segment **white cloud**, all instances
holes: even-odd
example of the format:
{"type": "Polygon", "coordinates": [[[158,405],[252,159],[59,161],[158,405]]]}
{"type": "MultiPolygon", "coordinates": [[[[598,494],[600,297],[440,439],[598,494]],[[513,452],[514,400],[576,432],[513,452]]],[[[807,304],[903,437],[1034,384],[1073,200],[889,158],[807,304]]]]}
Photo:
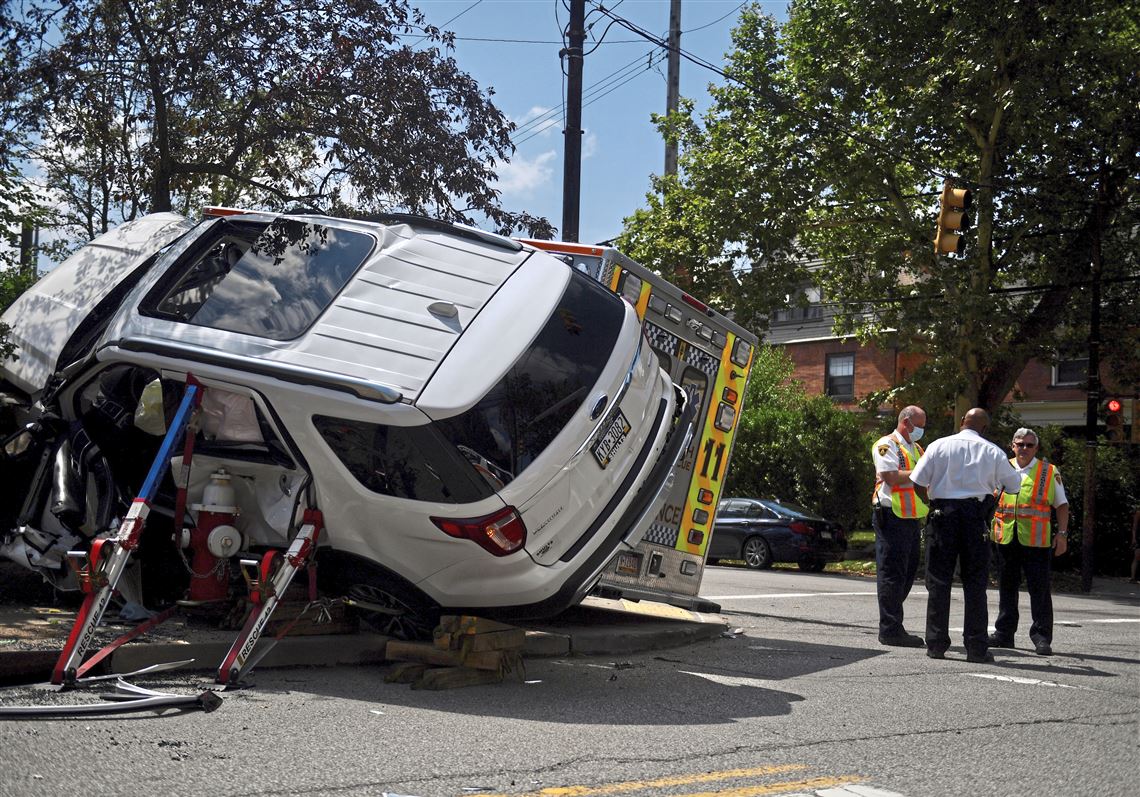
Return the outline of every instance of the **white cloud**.
{"type": "Polygon", "coordinates": [[[549,150],[529,159],[518,154],[508,163],[498,166],[498,188],[505,194],[513,194],[527,197],[533,195],[536,189],[550,182],[553,174],[552,163],[558,155],[554,150],[549,150]]]}
{"type": "Polygon", "coordinates": [[[512,119],[516,125],[516,130],[512,137],[517,140],[537,135],[548,137],[552,132],[560,129],[562,123],[560,113],[551,113],[553,109],[541,106],[532,106],[520,119],[512,119]]]}
{"type": "Polygon", "coordinates": [[[583,139],[582,148],[582,157],[583,159],[592,157],[597,151],[598,140],[596,133],[588,132],[583,139]]]}

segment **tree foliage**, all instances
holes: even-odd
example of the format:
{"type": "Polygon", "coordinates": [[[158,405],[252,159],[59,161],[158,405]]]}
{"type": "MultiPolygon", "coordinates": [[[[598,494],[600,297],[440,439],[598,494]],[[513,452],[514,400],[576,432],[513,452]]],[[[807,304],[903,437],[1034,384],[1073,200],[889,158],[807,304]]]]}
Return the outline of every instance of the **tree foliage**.
{"type": "Polygon", "coordinates": [[[465,222],[485,218],[501,230],[522,229],[533,235],[551,234],[548,221],[502,209],[494,185],[496,165],[509,158],[511,125],[484,90],[448,56],[452,37],[431,26],[403,0],[252,0],[238,4],[206,0],[73,0],[35,5],[27,16],[43,37],[41,49],[25,64],[26,107],[38,122],[37,158],[47,184],[60,194],[70,228],[84,240],[143,213],[172,210],[187,212],[206,204],[243,205],[280,209],[298,204],[325,211],[368,213],[399,210],[465,222]]]}
{"type": "Polygon", "coordinates": [[[799,503],[848,528],[868,522],[873,473],[869,455],[871,442],[860,429],[861,417],[838,408],[825,396],[808,397],[799,383],[791,381],[792,363],[785,353],[773,347],[761,346],[756,351],[743,411],[736,434],[725,495],[758,497],[771,496],[799,503]]]}
{"type": "Polygon", "coordinates": [[[952,4],[912,0],[796,0],[782,28],[754,6],[743,13],[712,107],[698,124],[689,107],[661,122],[662,130],[682,144],[681,177],[657,180],[647,208],[628,219],[622,243],[634,256],[730,306],[744,323],[760,328],[801,282],[815,281],[839,308],[838,331],[854,331],[865,341],[891,339],[931,359],[914,377],[938,387],[943,405],[995,407],[1003,401],[1029,358],[1077,353],[1087,344],[1088,280],[1095,257],[1104,269],[1104,340],[1133,341],[1115,350],[1120,372],[1135,360],[1140,212],[1140,4],[1137,0],[1042,1],[968,0],[952,4]],[[944,178],[973,190],[975,223],[965,257],[934,256],[931,243],[944,178]]]}
{"type": "MultiPolygon", "coordinates": [[[[21,258],[20,237],[25,225],[34,225],[45,217],[46,213],[32,187],[21,172],[21,155],[27,142],[17,111],[23,88],[19,70],[34,37],[18,12],[17,3],[0,0],[0,311],[2,311],[36,279],[36,263],[21,258]]],[[[0,322],[0,362],[10,356],[14,348],[7,338],[9,327],[0,322]]]]}

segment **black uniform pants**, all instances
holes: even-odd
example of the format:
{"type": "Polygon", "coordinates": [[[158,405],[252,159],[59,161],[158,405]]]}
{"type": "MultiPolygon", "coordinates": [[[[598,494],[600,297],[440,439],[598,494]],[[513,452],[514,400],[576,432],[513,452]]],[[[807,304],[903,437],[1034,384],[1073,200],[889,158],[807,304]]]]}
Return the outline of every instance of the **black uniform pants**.
{"type": "Polygon", "coordinates": [[[872,513],[872,522],[876,535],[875,543],[880,637],[898,637],[905,634],[903,604],[912,588],[918,565],[920,545],[920,520],[898,518],[890,508],[876,506],[872,513]]]}
{"type": "Polygon", "coordinates": [[[1050,586],[1052,555],[1052,548],[1023,546],[1015,536],[1010,543],[993,545],[998,552],[999,574],[999,609],[995,624],[995,633],[1012,645],[1019,621],[1018,602],[1022,571],[1024,572],[1029,596],[1032,622],[1030,629],[1030,638],[1035,646],[1042,643],[1051,645],[1053,628],[1053,613],[1050,586]]]}
{"type": "Polygon", "coordinates": [[[982,501],[972,499],[932,501],[926,529],[927,540],[926,585],[928,592],[927,624],[925,638],[928,649],[941,652],[950,647],[949,622],[951,586],[956,564],[960,565],[960,574],[965,602],[964,643],[968,653],[983,654],[988,650],[988,614],[986,594],[989,557],[989,538],[987,524],[987,508],[982,501]]]}

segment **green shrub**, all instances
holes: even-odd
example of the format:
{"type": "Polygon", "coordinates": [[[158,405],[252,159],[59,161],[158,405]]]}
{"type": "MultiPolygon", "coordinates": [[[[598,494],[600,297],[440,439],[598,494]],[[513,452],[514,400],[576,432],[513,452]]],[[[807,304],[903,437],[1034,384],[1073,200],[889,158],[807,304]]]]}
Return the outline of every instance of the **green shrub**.
{"type": "MultiPolygon", "coordinates": [[[[1095,510],[1093,556],[1093,570],[1100,574],[1117,576],[1128,574],[1132,556],[1130,526],[1132,514],[1140,505],[1140,458],[1134,446],[1117,446],[1102,444],[1096,448],[1095,467],[1095,510]]],[[[1079,568],[1081,564],[1087,451],[1085,441],[1071,438],[1059,440],[1053,451],[1053,461],[1061,471],[1070,509],[1069,553],[1058,565],[1079,568]]]]}
{"type": "Polygon", "coordinates": [[[774,497],[796,502],[848,528],[869,523],[869,508],[873,479],[869,456],[871,443],[860,429],[862,416],[838,409],[827,396],[807,397],[800,383],[791,381],[792,364],[785,352],[769,347],[757,349],[741,419],[737,431],[725,496],[774,497]]]}

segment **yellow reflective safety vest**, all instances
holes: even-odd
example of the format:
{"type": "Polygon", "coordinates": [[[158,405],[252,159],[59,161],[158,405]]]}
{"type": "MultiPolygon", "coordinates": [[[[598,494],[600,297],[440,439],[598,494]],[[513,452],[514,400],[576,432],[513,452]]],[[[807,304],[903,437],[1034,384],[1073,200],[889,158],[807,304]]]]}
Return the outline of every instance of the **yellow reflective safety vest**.
{"type": "MultiPolygon", "coordinates": [[[[900,518],[907,519],[924,518],[929,514],[929,507],[917,496],[913,484],[905,486],[891,486],[891,504],[893,513],[900,518]]],[[[896,444],[900,457],[900,470],[913,470],[924,452],[923,448],[916,441],[914,445],[918,455],[912,458],[896,434],[892,433],[890,437],[896,444]]],[[[881,480],[876,479],[873,495],[877,496],[881,480]]]]}
{"type": "MultiPolygon", "coordinates": [[[[1019,493],[1002,492],[995,514],[990,538],[1000,544],[1008,544],[1013,540],[1015,532],[1020,545],[1031,547],[1052,547],[1051,509],[1055,495],[1056,467],[1040,458],[1032,470],[1023,475],[1019,493]]],[[[1009,461],[1017,468],[1015,458],[1009,461]]]]}

